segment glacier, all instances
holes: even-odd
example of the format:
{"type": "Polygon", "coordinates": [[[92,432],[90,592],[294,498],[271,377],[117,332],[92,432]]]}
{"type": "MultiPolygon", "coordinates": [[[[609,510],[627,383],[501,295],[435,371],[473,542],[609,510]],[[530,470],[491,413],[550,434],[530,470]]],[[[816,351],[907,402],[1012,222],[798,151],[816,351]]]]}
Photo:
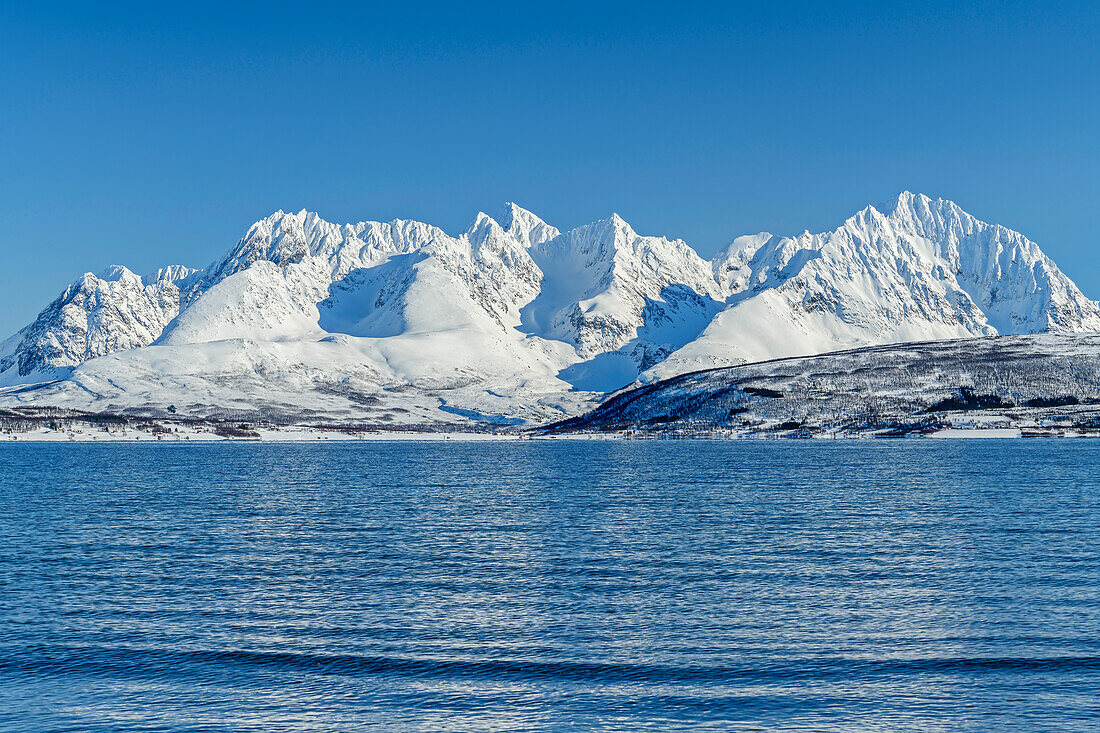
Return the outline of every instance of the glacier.
{"type": "Polygon", "coordinates": [[[0,344],[0,405],[52,407],[125,414],[175,414],[200,418],[370,424],[385,427],[435,427],[550,422],[581,413],[615,390],[705,369],[886,344],[989,336],[1100,331],[1100,309],[1032,242],[1016,231],[978,220],[950,201],[904,192],[886,204],[866,207],[831,232],[784,237],[764,233],[737,238],[708,262],[681,240],[639,234],[618,215],[563,232],[513,203],[494,217],[482,213],[458,236],[418,221],[329,223],[313,212],[277,212],[255,223],[227,254],[201,270],[174,265],[142,277],[119,265],[75,281],[30,324],[0,344]]]}

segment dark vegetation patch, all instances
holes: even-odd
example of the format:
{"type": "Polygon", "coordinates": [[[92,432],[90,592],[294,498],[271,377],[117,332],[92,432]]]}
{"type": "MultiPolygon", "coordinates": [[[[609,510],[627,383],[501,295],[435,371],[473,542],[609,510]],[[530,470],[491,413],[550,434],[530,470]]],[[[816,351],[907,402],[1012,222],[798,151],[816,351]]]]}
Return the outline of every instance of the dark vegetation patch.
{"type": "Polygon", "coordinates": [[[101,423],[124,424],[128,422],[128,420],[125,416],[112,414],[98,413],[85,416],[82,418],[93,423],[101,423]]]}
{"type": "Polygon", "coordinates": [[[1080,404],[1080,400],[1076,397],[1071,395],[1047,397],[1039,397],[1028,400],[1025,403],[1027,407],[1040,408],[1060,407],[1080,404]]]}
{"type": "Polygon", "coordinates": [[[1090,431],[1100,429],[1100,416],[1092,415],[1082,415],[1073,420],[1072,426],[1077,429],[1086,431],[1090,431]]]}
{"type": "Polygon", "coordinates": [[[939,401],[928,408],[927,412],[969,411],[976,410],[1000,409],[1015,406],[1010,402],[1006,401],[997,395],[985,394],[978,394],[968,387],[962,387],[957,394],[939,401]]]}
{"type": "Polygon", "coordinates": [[[742,386],[741,390],[746,394],[762,397],[771,398],[783,398],[783,393],[779,391],[764,387],[742,386]]]}
{"type": "MultiPolygon", "coordinates": [[[[728,386],[724,386],[718,389],[711,389],[708,400],[712,401],[721,400],[739,401],[743,394],[743,390],[734,384],[728,386]]],[[[700,388],[699,392],[702,393],[705,388],[700,388]]]]}
{"type": "Polygon", "coordinates": [[[228,438],[257,439],[261,437],[258,432],[245,426],[234,426],[221,424],[215,427],[214,431],[217,435],[228,438]]]}
{"type": "Polygon", "coordinates": [[[944,427],[936,421],[928,420],[922,420],[917,422],[901,421],[884,421],[879,425],[883,430],[876,436],[887,438],[906,437],[914,434],[925,435],[944,427]]]}

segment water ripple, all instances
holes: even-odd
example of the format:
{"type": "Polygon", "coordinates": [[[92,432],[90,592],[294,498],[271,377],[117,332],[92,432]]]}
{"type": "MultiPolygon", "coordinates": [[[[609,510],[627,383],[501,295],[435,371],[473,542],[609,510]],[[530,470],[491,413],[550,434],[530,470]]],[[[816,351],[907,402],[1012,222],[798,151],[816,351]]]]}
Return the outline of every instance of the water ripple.
{"type": "Polygon", "coordinates": [[[1100,489],[1095,473],[1100,445],[1090,441],[829,443],[684,443],[563,442],[330,445],[0,445],[0,729],[5,730],[572,730],[1085,730],[1100,727],[1100,489]]]}

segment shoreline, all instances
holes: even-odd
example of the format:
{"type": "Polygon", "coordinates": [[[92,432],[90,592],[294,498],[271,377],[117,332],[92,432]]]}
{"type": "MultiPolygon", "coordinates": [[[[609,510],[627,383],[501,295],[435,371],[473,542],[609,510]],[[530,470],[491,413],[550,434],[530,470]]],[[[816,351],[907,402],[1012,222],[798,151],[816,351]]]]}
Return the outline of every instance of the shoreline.
{"type": "Polygon", "coordinates": [[[620,438],[614,435],[581,435],[535,436],[519,433],[503,433],[404,431],[363,431],[286,426],[279,428],[255,428],[253,436],[236,436],[220,435],[210,429],[195,428],[165,432],[155,432],[131,428],[108,431],[92,430],[63,430],[41,429],[24,432],[0,434],[0,443],[147,443],[192,444],[233,442],[238,443],[283,443],[312,444],[321,441],[338,443],[431,441],[436,442],[509,442],[535,440],[612,440],[620,438]]]}
{"type": "Polygon", "coordinates": [[[569,440],[574,441],[669,441],[687,440],[766,441],[780,440],[797,442],[927,440],[1019,440],[1039,438],[1060,439],[1079,439],[1096,438],[1100,435],[1066,430],[1037,433],[1025,433],[1017,428],[977,429],[948,428],[925,434],[894,435],[865,432],[823,432],[811,436],[777,433],[714,433],[680,434],[670,433],[632,434],[620,432],[547,434],[407,431],[364,431],[287,426],[256,428],[250,436],[224,435],[202,428],[155,432],[131,428],[111,430],[60,430],[46,429],[0,434],[0,443],[145,443],[190,444],[225,443],[291,444],[385,442],[501,442],[569,440]]]}

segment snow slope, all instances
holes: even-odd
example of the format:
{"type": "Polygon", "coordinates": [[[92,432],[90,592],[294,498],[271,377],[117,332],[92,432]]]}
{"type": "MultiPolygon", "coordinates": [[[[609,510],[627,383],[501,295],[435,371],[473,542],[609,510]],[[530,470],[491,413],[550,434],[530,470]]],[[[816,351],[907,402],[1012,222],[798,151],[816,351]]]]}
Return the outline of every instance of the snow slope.
{"type": "Polygon", "coordinates": [[[279,420],[322,419],[413,425],[553,420],[578,412],[619,387],[704,368],[874,344],[1004,334],[1100,331],[1100,310],[1031,242],[1017,232],[979,221],[950,202],[904,192],[887,206],[865,208],[832,232],[783,238],[765,234],[737,238],[709,263],[681,240],[639,235],[618,215],[563,233],[512,203],[494,218],[480,213],[466,232],[454,236],[425,223],[402,220],[336,225],[311,212],[275,213],[255,223],[228,254],[198,271],[173,266],[142,279],[122,267],[78,279],[31,324],[0,345],[0,404],[54,405],[98,411],[176,411],[202,417],[263,414],[279,420]]]}

